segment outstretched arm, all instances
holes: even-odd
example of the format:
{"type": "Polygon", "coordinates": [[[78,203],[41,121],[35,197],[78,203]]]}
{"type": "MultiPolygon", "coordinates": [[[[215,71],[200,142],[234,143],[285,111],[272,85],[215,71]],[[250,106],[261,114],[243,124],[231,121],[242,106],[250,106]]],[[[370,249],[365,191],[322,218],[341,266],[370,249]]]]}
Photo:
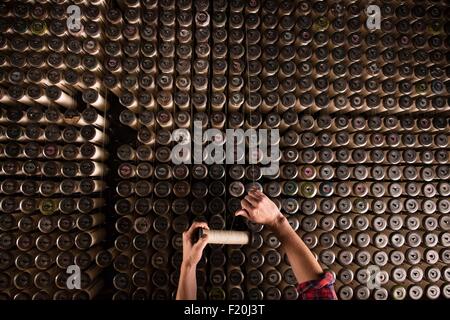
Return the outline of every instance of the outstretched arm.
{"type": "Polygon", "coordinates": [[[207,234],[203,234],[202,238],[195,243],[192,243],[193,232],[198,228],[210,229],[205,222],[194,222],[189,229],[183,233],[183,260],[181,265],[179,281],[176,300],[196,300],[197,296],[196,268],[199,261],[201,259],[202,253],[207,243],[207,234]]]}
{"type": "Polygon", "coordinates": [[[251,190],[248,194],[241,202],[242,209],[235,213],[245,217],[254,223],[264,224],[274,232],[280,241],[283,249],[287,255],[293,271],[298,282],[301,283],[312,280],[319,280],[323,273],[323,270],[312,253],[302,240],[296,233],[289,224],[287,219],[282,214],[274,203],[263,193],[258,190],[251,190]]]}

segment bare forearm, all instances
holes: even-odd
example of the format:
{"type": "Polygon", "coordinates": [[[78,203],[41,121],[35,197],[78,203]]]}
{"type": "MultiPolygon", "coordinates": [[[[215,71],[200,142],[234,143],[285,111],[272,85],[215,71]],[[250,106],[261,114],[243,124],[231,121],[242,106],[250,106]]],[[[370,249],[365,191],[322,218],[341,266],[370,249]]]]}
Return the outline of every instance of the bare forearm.
{"type": "Polygon", "coordinates": [[[312,253],[300,237],[296,233],[289,224],[287,219],[283,216],[280,215],[275,224],[271,227],[273,231],[277,236],[281,243],[283,249],[286,253],[294,273],[298,282],[301,283],[311,280],[317,280],[323,272],[323,270],[312,253]]]}
{"type": "Polygon", "coordinates": [[[180,271],[179,284],[177,293],[176,300],[196,300],[197,296],[197,291],[196,270],[196,266],[189,266],[185,264],[182,264],[180,271]]]}

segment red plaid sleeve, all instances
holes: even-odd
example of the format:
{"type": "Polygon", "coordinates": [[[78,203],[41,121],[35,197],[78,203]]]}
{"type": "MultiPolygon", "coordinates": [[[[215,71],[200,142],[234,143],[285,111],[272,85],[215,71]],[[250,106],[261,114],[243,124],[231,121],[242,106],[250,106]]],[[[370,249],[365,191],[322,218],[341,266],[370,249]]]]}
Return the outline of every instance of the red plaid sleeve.
{"type": "Polygon", "coordinates": [[[337,300],[337,296],[335,292],[334,287],[335,278],[331,272],[325,272],[320,279],[308,281],[303,283],[299,284],[297,288],[299,295],[299,300],[337,300]]]}

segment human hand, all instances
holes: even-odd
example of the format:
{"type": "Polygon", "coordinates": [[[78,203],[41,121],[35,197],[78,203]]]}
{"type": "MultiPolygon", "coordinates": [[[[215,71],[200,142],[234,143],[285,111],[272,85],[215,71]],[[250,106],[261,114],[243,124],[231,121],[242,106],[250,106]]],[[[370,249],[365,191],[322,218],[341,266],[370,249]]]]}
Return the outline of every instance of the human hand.
{"type": "Polygon", "coordinates": [[[256,189],[251,189],[248,193],[242,201],[241,199],[241,205],[242,209],[238,210],[235,214],[237,216],[242,216],[255,223],[264,224],[272,228],[276,227],[277,224],[284,219],[284,217],[279,210],[275,203],[268,198],[265,194],[260,191],[256,189]]]}
{"type": "Polygon", "coordinates": [[[199,228],[209,229],[207,223],[203,222],[194,222],[191,226],[187,231],[183,232],[183,260],[182,265],[189,267],[194,267],[197,265],[201,258],[203,251],[207,244],[208,236],[206,233],[203,233],[202,237],[195,243],[192,242],[193,233],[199,228]]]}

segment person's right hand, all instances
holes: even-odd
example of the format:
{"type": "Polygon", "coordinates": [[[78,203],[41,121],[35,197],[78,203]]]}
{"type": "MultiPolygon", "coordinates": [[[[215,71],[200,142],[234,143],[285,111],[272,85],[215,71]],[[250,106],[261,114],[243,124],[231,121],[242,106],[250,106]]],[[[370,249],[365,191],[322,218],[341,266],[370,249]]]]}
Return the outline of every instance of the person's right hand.
{"type": "Polygon", "coordinates": [[[241,205],[242,209],[238,210],[235,214],[237,216],[241,216],[245,217],[251,221],[255,223],[264,224],[270,227],[275,227],[278,222],[284,218],[284,217],[277,207],[274,202],[269,199],[266,195],[257,189],[254,189],[249,191],[246,197],[241,201],[241,205]]]}
{"type": "Polygon", "coordinates": [[[195,243],[192,242],[193,232],[199,228],[209,229],[209,228],[206,222],[194,222],[191,226],[187,231],[183,232],[183,258],[182,265],[191,267],[195,267],[201,259],[203,251],[207,244],[208,236],[205,232],[202,237],[195,243]]]}

